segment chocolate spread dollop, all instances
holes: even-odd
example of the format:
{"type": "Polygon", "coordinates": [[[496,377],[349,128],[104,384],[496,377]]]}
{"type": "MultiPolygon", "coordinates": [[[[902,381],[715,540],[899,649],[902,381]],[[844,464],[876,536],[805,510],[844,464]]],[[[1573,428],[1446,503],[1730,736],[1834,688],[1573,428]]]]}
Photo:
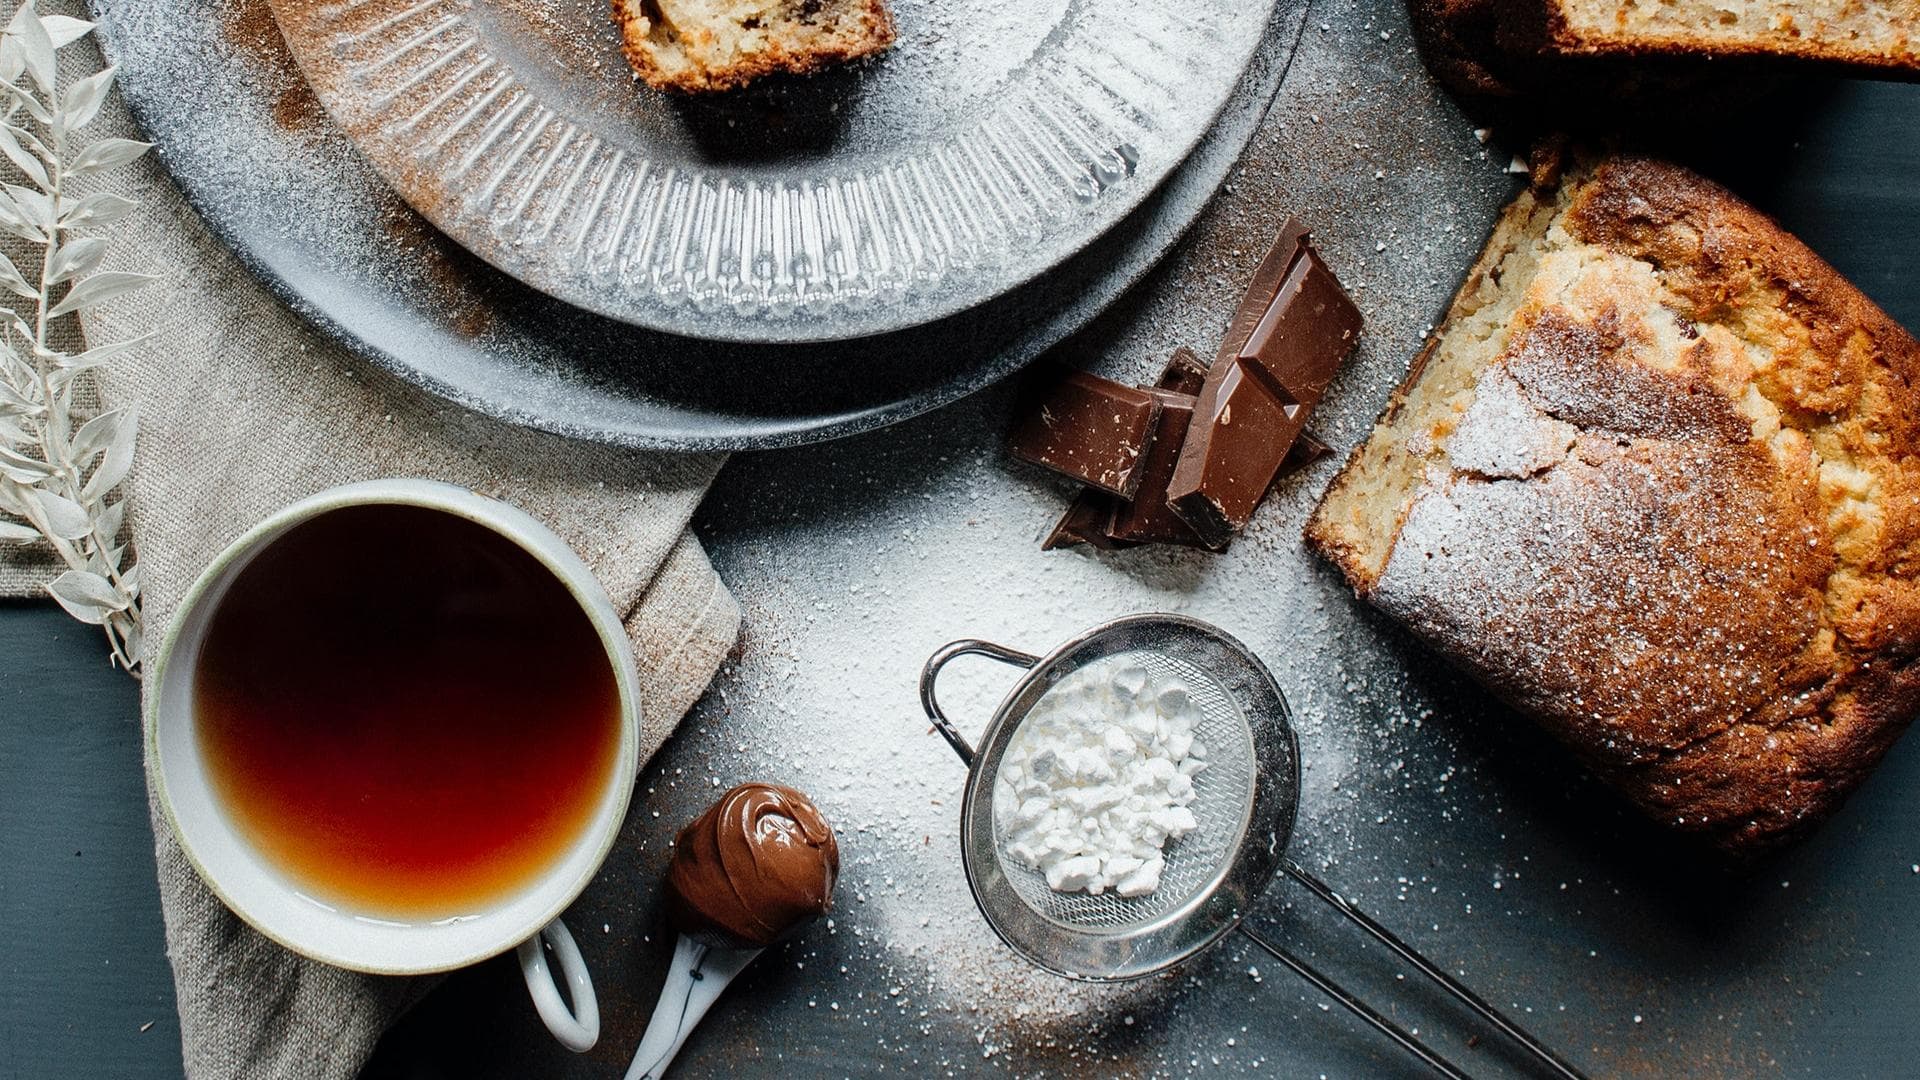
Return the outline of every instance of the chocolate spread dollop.
{"type": "Polygon", "coordinates": [[[667,915],[681,933],[718,948],[764,948],[830,908],[840,859],[831,827],[809,798],[794,789],[766,783],[745,783],[730,790],[679,834],[667,877],[667,915]]]}

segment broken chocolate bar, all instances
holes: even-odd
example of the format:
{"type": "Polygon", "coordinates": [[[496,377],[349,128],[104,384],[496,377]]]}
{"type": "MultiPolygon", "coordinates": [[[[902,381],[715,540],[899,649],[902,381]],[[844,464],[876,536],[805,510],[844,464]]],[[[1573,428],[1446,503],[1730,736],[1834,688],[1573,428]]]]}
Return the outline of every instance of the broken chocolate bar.
{"type": "Polygon", "coordinates": [[[1143,543],[1167,543],[1224,549],[1224,544],[1208,544],[1168,504],[1167,488],[1194,416],[1195,400],[1193,395],[1155,389],[1148,392],[1158,398],[1162,406],[1156,430],[1146,450],[1140,470],[1139,488],[1132,499],[1119,502],[1115,507],[1108,535],[1115,540],[1143,543]]]}
{"type": "Polygon", "coordinates": [[[1232,362],[1253,334],[1278,295],[1301,253],[1307,249],[1311,241],[1310,233],[1297,218],[1289,218],[1278,234],[1275,241],[1256,269],[1216,353],[1213,368],[1219,368],[1232,362]]]}
{"type": "Polygon", "coordinates": [[[1173,353],[1167,367],[1156,384],[1158,388],[1184,394],[1197,395],[1204,386],[1209,367],[1189,348],[1180,345],[1173,353]]]}
{"type": "Polygon", "coordinates": [[[1103,550],[1116,550],[1137,545],[1132,542],[1119,540],[1109,535],[1118,498],[1106,492],[1083,487],[1061,519],[1042,543],[1042,551],[1084,544],[1103,550]]]}
{"type": "Polygon", "coordinates": [[[1358,309],[1316,252],[1308,247],[1278,297],[1237,357],[1240,363],[1253,365],[1257,373],[1276,391],[1311,409],[1317,405],[1341,364],[1357,343],[1362,323],[1358,309]]]}
{"type": "MultiPolygon", "coordinates": [[[[1106,492],[1083,488],[1042,544],[1042,550],[1052,550],[1085,544],[1101,550],[1112,551],[1141,546],[1142,541],[1122,539],[1112,535],[1115,513],[1122,500],[1106,492]]],[[[1301,433],[1275,479],[1275,484],[1331,454],[1331,448],[1309,433],[1301,433]]],[[[1222,549],[1208,549],[1189,528],[1173,542],[1217,552],[1222,549]]]]}
{"type": "Polygon", "coordinates": [[[1233,329],[1196,400],[1194,419],[1167,490],[1171,506],[1209,546],[1221,547],[1250,521],[1340,364],[1356,343],[1360,327],[1360,313],[1294,223],[1290,223],[1264,261],[1232,325],[1233,329]]]}
{"type": "Polygon", "coordinates": [[[1073,369],[1063,369],[1047,379],[1033,401],[1026,405],[1010,439],[1010,451],[1018,457],[1116,495],[1131,496],[1139,485],[1138,465],[1159,417],[1160,403],[1147,392],[1073,369]]]}
{"type": "MultiPolygon", "coordinates": [[[[1081,490],[1042,545],[1043,551],[1085,543],[1102,550],[1117,550],[1140,545],[1141,541],[1120,538],[1112,535],[1116,510],[1121,506],[1121,500],[1102,490],[1081,490]]],[[[1159,389],[1190,396],[1196,393],[1204,383],[1208,366],[1191,350],[1183,346],[1175,350],[1157,384],[1159,389]]],[[[1198,544],[1190,529],[1181,529],[1185,543],[1198,544]]],[[[1145,452],[1151,456],[1150,444],[1145,452]]]]}
{"type": "MultiPolygon", "coordinates": [[[[1120,550],[1151,542],[1224,550],[1224,545],[1208,545],[1167,503],[1166,490],[1188,432],[1196,393],[1205,386],[1210,369],[1190,350],[1183,346],[1175,351],[1155,388],[1136,391],[1152,399],[1156,421],[1139,442],[1140,456],[1135,472],[1136,491],[1130,500],[1093,487],[1082,488],[1041,546],[1045,551],[1084,544],[1103,550],[1120,550]]],[[[1302,468],[1330,452],[1316,438],[1302,433],[1276,475],[1283,476],[1302,468]]],[[[1259,327],[1259,320],[1249,320],[1248,336],[1259,327]]]]}

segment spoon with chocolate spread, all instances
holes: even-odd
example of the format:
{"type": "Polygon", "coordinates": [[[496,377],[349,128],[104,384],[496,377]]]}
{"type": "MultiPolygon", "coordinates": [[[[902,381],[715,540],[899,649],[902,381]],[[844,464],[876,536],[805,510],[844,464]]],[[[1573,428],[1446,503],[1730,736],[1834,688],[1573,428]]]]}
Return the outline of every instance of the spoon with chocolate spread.
{"type": "Polygon", "coordinates": [[[668,977],[625,1080],[658,1080],[693,1029],[728,984],[765,948],[793,934],[829,909],[840,863],[833,831],[816,806],[801,792],[777,784],[745,783],[730,790],[679,834],[666,882],[666,917],[679,934],[668,977]]]}

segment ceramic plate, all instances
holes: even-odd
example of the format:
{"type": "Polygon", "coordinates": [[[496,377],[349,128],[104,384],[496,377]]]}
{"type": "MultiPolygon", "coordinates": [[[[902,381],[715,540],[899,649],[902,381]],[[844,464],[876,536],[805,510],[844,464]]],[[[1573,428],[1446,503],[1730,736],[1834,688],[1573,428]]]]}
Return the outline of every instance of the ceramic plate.
{"type": "Polygon", "coordinates": [[[1219,114],[1261,44],[1275,0],[892,0],[901,37],[892,51],[859,66],[698,99],[662,93],[636,82],[621,55],[607,0],[270,0],[287,42],[322,102],[399,194],[439,228],[493,265],[560,300],[637,326],[736,343],[827,341],[889,333],[977,306],[1056,266],[1135,209],[1186,157],[1219,114]]]}
{"type": "Polygon", "coordinates": [[[1228,107],[1187,161],[1126,219],[1039,281],[930,325],[853,342],[792,346],[731,345],[660,334],[592,314],[528,288],[449,241],[396,196],[320,108],[283,45],[263,0],[93,0],[92,8],[123,93],[177,184],[210,228],[260,280],[324,331],[372,362],[461,405],[516,424],[617,445],[685,451],[785,446],[865,431],[930,410],[1001,378],[1088,322],[1163,256],[1205,206],[1253,135],[1286,70],[1305,20],[1305,0],[1287,0],[1273,13],[1264,43],[1228,107]]]}

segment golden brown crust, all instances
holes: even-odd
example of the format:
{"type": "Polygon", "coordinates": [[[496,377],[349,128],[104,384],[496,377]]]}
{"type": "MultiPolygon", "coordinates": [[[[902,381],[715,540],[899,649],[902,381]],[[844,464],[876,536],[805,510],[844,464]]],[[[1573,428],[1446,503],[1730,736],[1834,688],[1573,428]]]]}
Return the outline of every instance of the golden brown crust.
{"type": "Polygon", "coordinates": [[[1773,90],[1787,71],[1817,68],[1840,75],[1920,80],[1920,49],[1857,44],[1857,35],[1784,34],[1747,38],[1669,31],[1621,31],[1604,34],[1576,29],[1567,20],[1560,0],[1406,0],[1421,55],[1432,72],[1473,114],[1491,123],[1557,128],[1579,125],[1611,126],[1628,117],[1642,125],[1683,127],[1713,116],[1719,109],[1749,106],[1756,96],[1773,90]]]}
{"type": "MultiPolygon", "coordinates": [[[[1667,162],[1625,155],[1571,170],[1564,191],[1519,199],[1423,357],[1442,346],[1488,289],[1527,290],[1456,420],[1446,422],[1413,493],[1392,522],[1361,505],[1362,461],[1380,460],[1373,443],[1357,451],[1309,523],[1307,537],[1361,592],[1544,724],[1650,815],[1741,856],[1761,853],[1803,833],[1839,805],[1920,707],[1920,344],[1804,245],[1722,188],[1667,162]],[[1552,249],[1533,280],[1486,281],[1517,241],[1552,249]],[[1386,530],[1391,553],[1371,564],[1365,549],[1386,530]],[[1538,214],[1555,205],[1553,233],[1538,214]]],[[[1411,385],[1390,406],[1382,427],[1400,420],[1411,385]]]]}
{"type": "Polygon", "coordinates": [[[1515,71],[1517,60],[1497,47],[1496,40],[1500,17],[1497,0],[1406,0],[1413,28],[1426,64],[1433,74],[1457,95],[1471,99],[1508,99],[1519,93],[1515,71]]]}
{"type": "Polygon", "coordinates": [[[658,63],[651,37],[652,21],[645,12],[643,0],[612,0],[613,18],[621,34],[623,55],[643,80],[656,89],[685,93],[711,93],[737,89],[772,74],[808,75],[831,66],[856,61],[889,48],[896,41],[897,29],[885,0],[862,0],[862,31],[855,39],[833,44],[794,47],[775,39],[767,47],[719,68],[694,64],[681,71],[669,71],[658,63]]]}
{"type": "Polygon", "coordinates": [[[1801,61],[1832,69],[1836,74],[1909,80],[1920,78],[1920,51],[1881,49],[1856,45],[1851,38],[1791,35],[1745,40],[1714,37],[1706,34],[1625,32],[1608,35],[1584,32],[1571,26],[1556,4],[1539,0],[1503,0],[1510,10],[1524,9],[1545,15],[1538,23],[1539,36],[1517,36],[1512,43],[1524,42],[1539,53],[1557,57],[1605,57],[1638,60],[1716,61],[1720,60],[1801,61]]]}

